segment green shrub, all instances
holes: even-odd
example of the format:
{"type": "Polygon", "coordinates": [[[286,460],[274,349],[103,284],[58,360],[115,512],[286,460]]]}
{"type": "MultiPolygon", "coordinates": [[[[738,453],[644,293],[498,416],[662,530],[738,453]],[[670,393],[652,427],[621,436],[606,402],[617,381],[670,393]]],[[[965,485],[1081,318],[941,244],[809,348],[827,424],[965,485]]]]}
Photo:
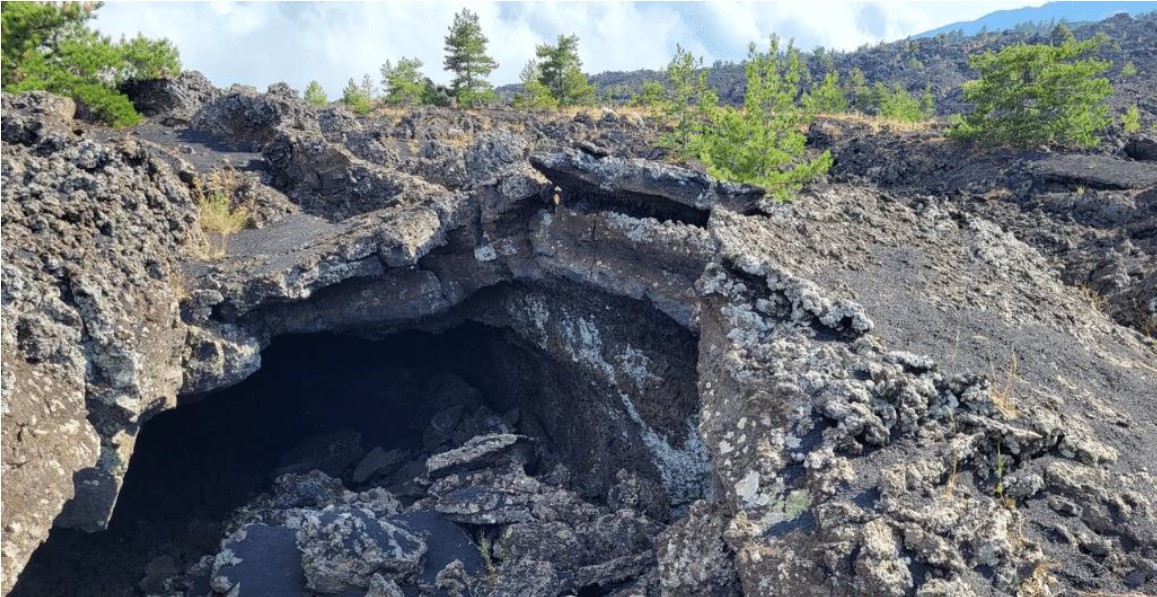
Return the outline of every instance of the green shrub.
{"type": "Polygon", "coordinates": [[[839,86],[839,75],[833,71],[826,74],[823,81],[803,97],[803,105],[813,113],[838,114],[847,112],[849,108],[849,103],[843,89],[839,86]]]}
{"type": "Polygon", "coordinates": [[[881,116],[909,122],[921,122],[931,115],[926,112],[931,109],[931,97],[930,90],[926,90],[925,100],[914,97],[905,90],[897,83],[891,88],[877,81],[874,88],[874,95],[877,106],[877,113],[881,116]]]}
{"type": "Polygon", "coordinates": [[[381,68],[382,85],[385,90],[384,100],[387,104],[396,105],[414,106],[424,102],[427,89],[426,81],[420,71],[423,65],[422,60],[415,58],[401,58],[395,67],[388,59],[381,68]]]}
{"type": "Polygon", "coordinates": [[[305,89],[304,96],[304,100],[309,103],[319,107],[325,107],[328,103],[328,98],[322,86],[318,81],[312,80],[305,89]]]}
{"type": "Polygon", "coordinates": [[[1060,44],[1052,45],[1022,43],[1006,47],[998,53],[989,51],[969,58],[969,64],[980,73],[980,79],[964,83],[964,99],[974,105],[972,111],[959,120],[951,134],[958,138],[973,139],[985,144],[1024,147],[1051,144],[1066,146],[1089,147],[1099,142],[1098,134],[1111,122],[1105,100],[1113,90],[1109,80],[1102,76],[1111,65],[1092,57],[1107,38],[1100,36],[1080,42],[1070,34],[1062,31],[1060,44]]]}
{"type": "Polygon", "coordinates": [[[445,86],[436,84],[428,78],[425,78],[422,98],[421,103],[428,105],[447,107],[451,106],[455,100],[451,93],[451,89],[445,86]]]}
{"type": "Polygon", "coordinates": [[[562,106],[590,105],[594,102],[595,88],[582,71],[582,63],[577,53],[578,35],[559,35],[556,44],[541,44],[536,47],[536,57],[542,61],[538,63],[539,74],[538,80],[562,106]]]}
{"type": "Polygon", "coordinates": [[[362,115],[367,114],[372,108],[373,100],[372,89],[367,89],[364,80],[362,85],[358,85],[351,77],[343,91],[341,102],[350,108],[355,114],[362,115]]]}
{"type": "Polygon", "coordinates": [[[181,73],[178,51],[166,40],[152,40],[140,36],[115,42],[85,26],[101,4],[77,3],[6,2],[0,5],[3,35],[3,90],[11,92],[45,90],[72,98],[97,119],[114,126],[136,125],[140,117],[126,97],[116,88],[127,80],[173,77],[181,73]]]}
{"type": "Polygon", "coordinates": [[[708,72],[703,66],[702,58],[697,58],[677,44],[676,55],[669,64],[667,70],[669,89],[667,101],[661,104],[664,115],[671,124],[673,130],[660,136],[659,144],[683,157],[697,156],[696,144],[710,125],[713,112],[717,109],[718,98],[716,92],[708,84],[708,72]]]}
{"type": "Polygon", "coordinates": [[[787,51],[780,51],[777,37],[772,37],[768,53],[759,53],[751,44],[745,68],[747,85],[742,108],[719,107],[713,92],[708,91],[700,63],[681,50],[672,63],[673,104],[681,104],[679,96],[696,99],[695,109],[684,112],[677,106],[672,106],[672,113],[685,117],[686,131],[679,132],[680,123],[676,123],[675,147],[683,157],[695,157],[703,162],[711,175],[722,179],[762,186],[776,199],[787,200],[805,184],[826,172],[832,166],[832,155],[827,151],[809,160],[806,154],[806,130],[815,113],[797,103],[803,80],[803,66],[799,52],[789,44],[787,51]]]}
{"type": "Polygon", "coordinates": [[[512,105],[515,109],[526,110],[544,110],[558,108],[558,101],[544,84],[540,82],[540,69],[537,62],[532,59],[524,67],[520,75],[524,88],[522,92],[515,95],[512,105]]]}
{"type": "Polygon", "coordinates": [[[1123,66],[1120,72],[1120,78],[1130,78],[1136,76],[1138,73],[1137,69],[1135,65],[1132,61],[1127,61],[1123,66]]]}
{"type": "Polygon", "coordinates": [[[1122,127],[1125,133],[1131,134],[1139,132],[1141,127],[1140,109],[1135,105],[1129,108],[1122,117],[1122,127]]]}
{"type": "Polygon", "coordinates": [[[632,107],[652,107],[659,106],[667,99],[667,89],[661,82],[655,81],[644,81],[639,92],[632,95],[627,104],[632,107]]]}

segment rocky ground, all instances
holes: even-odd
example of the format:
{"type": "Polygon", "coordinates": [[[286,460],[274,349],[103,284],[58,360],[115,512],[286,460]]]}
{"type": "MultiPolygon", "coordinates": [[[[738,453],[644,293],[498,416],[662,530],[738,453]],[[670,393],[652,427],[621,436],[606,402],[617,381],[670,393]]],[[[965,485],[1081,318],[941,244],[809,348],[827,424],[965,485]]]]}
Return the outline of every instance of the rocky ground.
{"type": "Polygon", "coordinates": [[[842,121],[820,121],[808,135],[813,150],[832,149],[837,166],[788,205],[663,160],[653,121],[611,111],[547,116],[429,109],[354,117],[340,107],[311,108],[287,88],[216,90],[195,73],[132,90],[149,119],[133,131],[111,131],[74,120],[72,103],[40,93],[3,97],[3,432],[3,591],[15,595],[812,595],[1110,594],[1157,591],[1157,488],[1148,467],[1157,457],[1154,241],[1157,237],[1157,170],[1151,137],[1126,138],[1097,155],[982,152],[947,142],[934,131],[900,133],[842,121]],[[202,230],[192,188],[202,174],[232,169],[232,197],[252,210],[251,227],[224,241],[202,230]],[[332,378],[291,402],[293,372],[323,360],[332,378]],[[308,344],[317,333],[355,336],[368,344],[308,344]],[[344,413],[323,433],[277,434],[344,413]],[[170,453],[149,430],[169,430],[170,453]],[[177,512],[149,519],[171,499],[177,512]],[[393,356],[368,358],[389,341],[393,356]],[[289,386],[265,392],[270,376],[289,386]]]}

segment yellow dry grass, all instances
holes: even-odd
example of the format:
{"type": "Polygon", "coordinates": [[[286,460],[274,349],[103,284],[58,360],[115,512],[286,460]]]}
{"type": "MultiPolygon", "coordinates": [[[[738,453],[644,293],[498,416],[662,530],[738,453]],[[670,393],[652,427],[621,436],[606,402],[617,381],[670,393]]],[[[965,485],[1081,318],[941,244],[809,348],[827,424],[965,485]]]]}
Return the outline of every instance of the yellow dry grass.
{"type": "Polygon", "coordinates": [[[1002,380],[996,381],[996,371],[990,371],[994,386],[989,388],[988,393],[996,408],[1009,419],[1018,418],[1019,412],[1013,400],[1013,394],[1016,384],[1019,379],[1019,363],[1017,353],[1013,351],[1003,371],[1002,380]]]}
{"type": "Polygon", "coordinates": [[[1052,574],[1053,564],[1045,560],[1041,560],[1034,567],[1031,574],[1021,582],[1017,589],[1016,597],[1051,597],[1054,593],[1051,587],[1058,581],[1052,574]]]}
{"type": "Polygon", "coordinates": [[[897,132],[920,132],[932,130],[937,121],[929,120],[914,122],[893,118],[855,113],[841,113],[839,114],[823,114],[817,115],[817,119],[842,123],[862,125],[867,126],[874,133],[886,130],[897,132]]]}
{"type": "Polygon", "coordinates": [[[192,193],[199,212],[198,222],[202,237],[199,249],[202,257],[219,258],[225,255],[229,238],[243,229],[248,225],[251,208],[247,201],[237,199],[239,184],[236,171],[230,168],[223,168],[194,180],[192,193]]]}

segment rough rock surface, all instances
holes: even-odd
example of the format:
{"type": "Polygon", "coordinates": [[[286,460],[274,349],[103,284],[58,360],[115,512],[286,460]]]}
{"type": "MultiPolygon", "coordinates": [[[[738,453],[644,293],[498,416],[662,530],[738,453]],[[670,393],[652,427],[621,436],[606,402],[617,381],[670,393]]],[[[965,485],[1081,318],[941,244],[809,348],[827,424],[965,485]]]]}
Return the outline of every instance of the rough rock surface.
{"type": "Polygon", "coordinates": [[[875,131],[861,125],[830,121],[813,126],[810,137],[818,145],[832,149],[836,162],[831,175],[834,181],[877,184],[892,197],[920,211],[930,196],[946,196],[956,208],[994,223],[1039,251],[1066,283],[1076,287],[1090,299],[1091,306],[1109,313],[1115,320],[1153,337],[1157,326],[1157,240],[1157,181],[1152,163],[1102,155],[1072,154],[1053,155],[1036,152],[984,151],[944,142],[938,131],[899,133],[887,130],[875,131]]]}
{"type": "Polygon", "coordinates": [[[109,519],[141,422],[152,413],[175,406],[185,332],[177,306],[184,292],[179,263],[195,227],[195,211],[186,190],[164,164],[131,138],[102,143],[73,135],[69,103],[40,93],[4,98],[3,215],[5,236],[3,268],[3,411],[4,591],[53,524],[97,530],[109,519]]]}
{"type": "MultiPolygon", "coordinates": [[[[306,105],[280,84],[263,94],[243,87],[158,105],[152,121],[129,133],[76,127],[67,104],[45,95],[4,96],[4,592],[53,525],[93,530],[106,524],[138,431],[151,415],[251,378],[269,342],[288,334],[327,332],[382,339],[403,330],[443,332],[467,325],[487,326],[493,347],[458,365],[488,381],[475,388],[453,375],[437,379],[417,449],[364,445],[350,432],[316,435],[285,454],[275,483],[227,517],[218,547],[194,561],[158,558],[136,574],[139,590],[166,595],[801,595],[963,595],[1149,591],[1157,580],[1157,528],[1148,463],[1157,458],[1150,402],[1157,380],[1153,342],[1094,308],[1076,287],[1079,266],[1109,295],[1152,300],[1153,198],[1141,169],[1062,181],[1042,170],[1081,156],[968,157],[932,138],[814,129],[813,144],[833,146],[838,163],[829,183],[812,185],[790,206],[767,202],[754,188],[718,183],[692,170],[649,160],[654,130],[614,112],[557,119],[434,109],[368,119],[306,105]],[[246,186],[232,196],[256,202],[259,225],[230,237],[225,255],[209,259],[197,251],[197,219],[187,186],[195,176],[229,165],[244,166],[246,186]],[[1003,198],[977,199],[1004,187],[1003,198]]],[[[1108,313],[1141,330],[1157,310],[1152,304],[1108,313]]],[[[50,579],[28,578],[23,595],[50,579]]]]}

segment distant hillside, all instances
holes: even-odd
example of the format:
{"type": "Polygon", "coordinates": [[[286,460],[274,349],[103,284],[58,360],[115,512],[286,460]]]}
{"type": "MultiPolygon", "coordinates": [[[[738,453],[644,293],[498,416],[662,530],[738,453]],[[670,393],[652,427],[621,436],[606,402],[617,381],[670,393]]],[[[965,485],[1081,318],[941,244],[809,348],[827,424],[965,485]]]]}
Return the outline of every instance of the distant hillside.
{"type": "MultiPolygon", "coordinates": [[[[937,102],[937,113],[944,115],[963,112],[967,106],[962,102],[961,84],[978,76],[967,64],[967,56],[987,50],[998,50],[1013,43],[1050,43],[1051,31],[1023,29],[1019,31],[989,32],[969,37],[958,31],[862,47],[855,51],[812,53],[806,54],[813,79],[822,79],[827,63],[832,64],[844,81],[856,66],[864,72],[869,82],[881,81],[890,85],[898,84],[913,93],[921,93],[926,85],[930,85],[937,102]]],[[[1136,17],[1120,14],[1099,22],[1072,26],[1073,33],[1082,40],[1103,32],[1112,40],[1101,51],[1101,57],[1114,63],[1109,75],[1114,82],[1115,92],[1110,101],[1119,111],[1134,104],[1150,114],[1157,114],[1157,17],[1157,13],[1150,12],[1136,17]],[[1119,75],[1122,65],[1132,60],[1139,74],[1124,81],[1119,75]]],[[[603,94],[615,101],[625,101],[633,90],[638,90],[648,80],[667,81],[664,71],[639,70],[627,72],[605,72],[591,77],[603,94]]],[[[746,87],[742,63],[717,62],[710,71],[709,82],[718,90],[722,101],[737,104],[741,102],[746,87]]],[[[502,95],[510,98],[521,86],[509,85],[498,89],[502,95]]]]}
{"type": "Polygon", "coordinates": [[[1068,1],[1064,2],[1051,2],[1041,6],[997,11],[971,21],[958,22],[912,36],[916,38],[933,37],[939,34],[959,31],[966,36],[976,35],[984,30],[997,32],[1014,29],[1023,25],[1064,21],[1071,25],[1079,23],[1097,22],[1123,12],[1135,16],[1150,12],[1157,11],[1157,2],[1130,2],[1122,1],[1106,2],[1084,1],[1068,1]]]}

